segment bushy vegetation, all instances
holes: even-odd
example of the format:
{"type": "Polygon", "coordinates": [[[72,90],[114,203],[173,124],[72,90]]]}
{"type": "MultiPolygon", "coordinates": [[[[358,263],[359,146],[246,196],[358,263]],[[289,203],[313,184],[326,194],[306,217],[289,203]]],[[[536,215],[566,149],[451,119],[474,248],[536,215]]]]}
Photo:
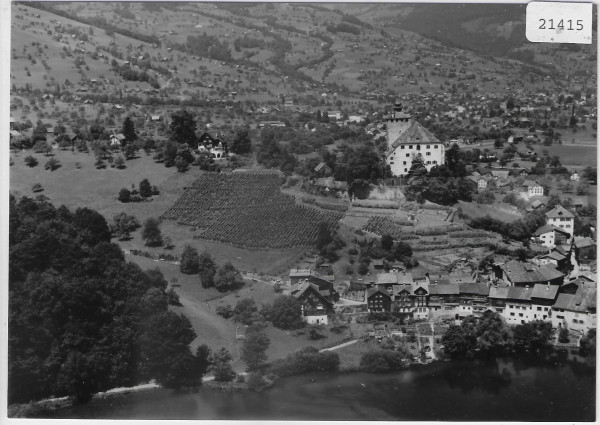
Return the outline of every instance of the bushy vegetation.
{"type": "Polygon", "coordinates": [[[144,272],[135,264],[126,262],[120,247],[110,243],[111,232],[102,215],[88,209],[78,209],[74,212],[64,207],[56,208],[47,201],[10,197],[9,309],[9,403],[26,402],[52,396],[69,396],[80,402],[88,400],[93,393],[116,387],[131,386],[153,379],[168,387],[198,384],[201,376],[198,360],[191,352],[189,345],[196,337],[187,318],[168,310],[167,283],[160,272],[144,272]]]}
{"type": "Polygon", "coordinates": [[[380,350],[367,352],[362,355],[360,361],[360,369],[370,373],[378,373],[395,371],[400,369],[407,364],[406,362],[408,355],[408,353],[402,351],[388,350],[380,350]]]}
{"type": "Polygon", "coordinates": [[[540,351],[550,346],[553,335],[551,323],[543,321],[535,321],[518,325],[511,329],[497,313],[488,311],[480,318],[468,317],[459,325],[451,325],[440,341],[444,346],[444,352],[452,358],[472,358],[476,356],[495,356],[505,354],[512,351],[540,351]]]}
{"type": "Polygon", "coordinates": [[[329,351],[323,352],[319,352],[315,347],[305,347],[289,355],[284,359],[277,360],[270,366],[269,371],[280,377],[291,376],[311,372],[338,372],[340,360],[337,353],[329,351]]]}

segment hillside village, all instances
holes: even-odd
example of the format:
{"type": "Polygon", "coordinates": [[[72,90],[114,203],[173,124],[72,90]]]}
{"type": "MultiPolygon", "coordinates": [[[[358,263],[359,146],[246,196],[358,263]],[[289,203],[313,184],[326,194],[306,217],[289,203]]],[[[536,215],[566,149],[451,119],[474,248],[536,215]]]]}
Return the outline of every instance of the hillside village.
{"type": "MultiPolygon", "coordinates": [[[[548,323],[548,345],[571,350],[571,354],[595,339],[597,286],[597,57],[594,49],[518,45],[504,55],[493,56],[443,43],[387,22],[378,26],[379,8],[363,6],[355,17],[336,7],[305,4],[119,3],[13,3],[12,10],[11,95],[9,128],[11,214],[21,214],[10,226],[23,226],[10,244],[16,271],[10,273],[29,297],[27,262],[39,254],[26,248],[43,242],[27,239],[28,214],[53,223],[40,226],[42,235],[74,226],[85,247],[102,261],[121,261],[146,271],[154,288],[140,294],[139,304],[183,316],[192,335],[182,347],[200,357],[202,346],[226,351],[232,371],[225,381],[269,367],[300,349],[339,350],[343,366],[356,367],[358,354],[346,346],[363,340],[370,348],[406,352],[409,363],[425,363],[445,358],[444,336],[453,327],[496,314],[509,329],[548,323]],[[258,363],[248,363],[244,343],[256,332],[268,339],[258,363]],[[294,310],[295,320],[282,320],[276,308],[294,310]],[[91,234],[114,247],[93,247],[91,234]]],[[[90,259],[80,270],[104,272],[90,259]]],[[[58,246],[70,238],[62,235],[50,241],[58,246]]],[[[55,271],[36,269],[45,280],[55,271]]],[[[219,378],[214,364],[205,368],[219,378]]]]}

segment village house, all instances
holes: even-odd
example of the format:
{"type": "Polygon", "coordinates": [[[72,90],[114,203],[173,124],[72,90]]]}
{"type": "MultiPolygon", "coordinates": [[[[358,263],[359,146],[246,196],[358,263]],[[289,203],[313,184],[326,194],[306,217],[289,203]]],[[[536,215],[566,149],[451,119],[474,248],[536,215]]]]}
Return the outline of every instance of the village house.
{"type": "Polygon", "coordinates": [[[219,159],[223,159],[228,155],[227,144],[216,133],[213,137],[209,132],[204,132],[198,139],[198,144],[197,148],[199,152],[205,152],[209,154],[212,158],[219,159]]]}
{"type": "Polygon", "coordinates": [[[315,174],[322,177],[327,177],[331,175],[332,171],[330,167],[325,164],[325,162],[320,162],[314,169],[315,174]]]}
{"type": "Polygon", "coordinates": [[[121,133],[117,133],[119,134],[111,134],[110,137],[110,145],[113,146],[121,146],[125,140],[125,136],[121,133]]]}
{"type": "Polygon", "coordinates": [[[561,229],[562,229],[570,234],[568,235],[572,238],[574,230],[574,215],[559,204],[555,208],[547,212],[546,215],[547,224],[552,225],[561,229]]]}
{"type": "Polygon", "coordinates": [[[318,285],[308,282],[294,284],[290,289],[290,294],[300,302],[303,320],[309,324],[324,325],[328,324],[328,315],[333,314],[333,304],[331,292],[327,289],[321,290],[318,285]]]}
{"type": "Polygon", "coordinates": [[[549,283],[553,285],[559,285],[563,282],[565,275],[561,272],[549,265],[537,265],[530,263],[524,263],[514,260],[509,261],[509,262],[495,266],[496,278],[503,282],[513,286],[532,286],[539,283],[544,284],[549,283]]]}
{"type": "Polygon", "coordinates": [[[592,328],[596,328],[596,282],[588,283],[580,281],[569,283],[560,288],[561,292],[552,306],[552,323],[553,327],[560,328],[565,327],[570,330],[585,333],[592,328]]]}
{"type": "Polygon", "coordinates": [[[549,248],[553,248],[557,245],[569,242],[570,236],[569,232],[563,229],[561,229],[553,225],[547,224],[537,229],[532,237],[533,241],[541,245],[549,248]]]}
{"type": "Polygon", "coordinates": [[[437,165],[443,165],[445,161],[445,148],[443,143],[417,122],[408,114],[402,111],[402,106],[399,104],[395,104],[393,113],[386,119],[387,125],[387,151],[385,155],[386,163],[389,165],[394,176],[405,176],[409,171],[412,165],[413,160],[420,156],[428,172],[433,167],[437,165]]]}
{"type": "Polygon", "coordinates": [[[548,320],[551,315],[551,311],[552,305],[556,299],[559,287],[555,285],[545,284],[536,284],[523,287],[497,285],[490,288],[489,296],[490,304],[506,321],[510,325],[515,325],[527,323],[536,320],[548,320]]]}
{"type": "Polygon", "coordinates": [[[391,310],[392,298],[386,289],[378,286],[366,289],[366,296],[367,308],[369,312],[390,312],[391,310]]]}
{"type": "Polygon", "coordinates": [[[339,296],[334,289],[333,280],[334,282],[334,276],[323,276],[311,269],[290,269],[289,276],[291,285],[308,282],[318,286],[319,291],[329,291],[332,300],[336,302],[339,296]]]}
{"type": "Polygon", "coordinates": [[[580,180],[580,176],[579,173],[575,172],[573,172],[572,174],[571,172],[570,179],[572,181],[578,181],[580,180]]]}
{"type": "Polygon", "coordinates": [[[597,257],[596,258],[597,253],[596,244],[594,240],[588,237],[578,237],[576,236],[573,243],[575,251],[575,255],[578,263],[587,263],[592,261],[596,261],[597,257]]]}
{"type": "Polygon", "coordinates": [[[534,181],[530,180],[526,180],[523,184],[522,186],[528,197],[544,196],[544,191],[543,187],[534,181]]]}

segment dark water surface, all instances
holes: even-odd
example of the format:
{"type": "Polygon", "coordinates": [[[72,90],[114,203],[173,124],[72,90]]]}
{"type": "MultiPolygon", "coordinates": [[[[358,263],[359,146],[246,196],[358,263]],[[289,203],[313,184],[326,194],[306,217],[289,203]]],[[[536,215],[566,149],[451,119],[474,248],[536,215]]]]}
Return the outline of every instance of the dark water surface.
{"type": "Polygon", "coordinates": [[[500,360],[489,362],[447,362],[415,367],[406,371],[380,375],[354,373],[330,375],[314,374],[282,379],[274,387],[261,393],[248,391],[224,392],[202,388],[195,392],[181,393],[160,389],[93,401],[85,405],[62,409],[53,413],[54,418],[172,419],[325,420],[431,420],[558,421],[595,421],[595,369],[571,362],[559,365],[511,360],[500,360]]]}

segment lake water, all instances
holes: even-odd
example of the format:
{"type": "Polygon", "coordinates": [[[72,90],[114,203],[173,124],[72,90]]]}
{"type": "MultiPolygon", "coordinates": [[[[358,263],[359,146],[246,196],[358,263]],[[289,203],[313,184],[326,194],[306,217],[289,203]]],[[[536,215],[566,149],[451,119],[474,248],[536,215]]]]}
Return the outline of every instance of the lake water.
{"type": "Polygon", "coordinates": [[[313,374],[283,379],[270,389],[260,393],[248,391],[224,392],[202,388],[194,392],[177,392],[160,389],[93,401],[85,405],[66,408],[53,413],[53,418],[158,419],[350,420],[429,420],[560,421],[595,421],[595,370],[578,363],[566,362],[561,364],[502,360],[487,362],[448,362],[415,367],[405,371],[381,375],[354,373],[329,375],[313,374]]]}

